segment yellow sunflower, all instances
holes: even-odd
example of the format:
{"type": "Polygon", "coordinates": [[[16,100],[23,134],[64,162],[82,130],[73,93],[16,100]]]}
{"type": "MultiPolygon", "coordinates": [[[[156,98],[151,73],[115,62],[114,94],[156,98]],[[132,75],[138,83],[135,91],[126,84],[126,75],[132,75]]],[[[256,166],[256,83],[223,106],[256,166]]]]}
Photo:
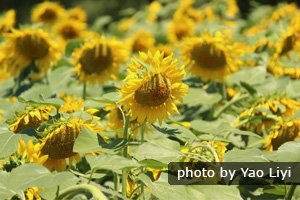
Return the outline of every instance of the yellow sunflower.
{"type": "Polygon", "coordinates": [[[76,7],[75,7],[71,9],[67,10],[67,12],[68,18],[81,22],[86,22],[87,20],[87,16],[86,11],[82,8],[78,6],[76,7]]]}
{"type": "Polygon", "coordinates": [[[42,106],[44,105],[36,107],[30,107],[32,106],[27,107],[25,112],[21,113],[18,113],[14,119],[10,120],[9,124],[9,130],[15,133],[17,133],[27,128],[37,128],[44,122],[48,121],[50,116],[51,111],[55,110],[55,107],[51,106],[42,106]]]}
{"type": "Polygon", "coordinates": [[[133,58],[131,63],[128,68],[129,74],[125,79],[125,83],[120,92],[122,96],[119,104],[123,105],[125,110],[128,110],[133,120],[137,118],[137,122],[142,123],[146,120],[150,123],[154,123],[157,119],[160,123],[171,115],[173,115],[178,112],[177,108],[174,102],[176,100],[182,101],[182,97],[188,93],[188,86],[180,81],[185,76],[184,66],[178,67],[178,61],[171,56],[164,58],[162,53],[158,51],[153,55],[149,50],[148,54],[141,52],[139,54],[139,58],[133,58]]]}
{"type": "Polygon", "coordinates": [[[282,61],[282,57],[286,57],[289,58],[292,51],[297,52],[298,52],[300,48],[299,37],[299,31],[296,27],[290,26],[281,36],[279,40],[274,46],[275,49],[273,54],[269,62],[268,67],[268,71],[276,76],[287,75],[291,76],[293,78],[299,78],[300,69],[297,69],[297,67],[285,67],[282,61]]]}
{"type": "Polygon", "coordinates": [[[270,99],[269,100],[260,102],[247,109],[240,113],[239,119],[234,123],[238,124],[242,122],[243,120],[248,119],[248,122],[239,127],[243,130],[248,130],[260,134],[264,132],[268,132],[269,129],[277,122],[277,118],[275,119],[269,116],[268,118],[267,114],[268,116],[267,111],[270,111],[272,115],[280,116],[285,117],[292,117],[300,108],[300,102],[290,98],[282,98],[276,99],[270,99]]]}
{"type": "Polygon", "coordinates": [[[15,10],[9,10],[1,16],[0,17],[0,34],[9,32],[9,31],[13,29],[14,26],[16,21],[16,15],[15,10]]]}
{"type": "Polygon", "coordinates": [[[17,153],[21,158],[27,162],[31,163],[44,164],[48,158],[48,155],[41,155],[41,151],[42,147],[41,143],[33,144],[32,140],[29,140],[27,145],[24,140],[19,140],[17,153]]]}
{"type": "Polygon", "coordinates": [[[185,162],[200,161],[198,160],[213,162],[221,162],[223,161],[225,152],[226,152],[228,143],[223,142],[219,141],[202,141],[198,143],[200,144],[195,144],[192,146],[185,146],[181,148],[181,151],[186,155],[184,159],[182,160],[185,162]],[[194,158],[194,154],[198,154],[199,155],[199,159],[194,158]],[[188,153],[193,153],[191,154],[188,153]]]}
{"type": "Polygon", "coordinates": [[[180,41],[185,38],[194,34],[195,28],[195,23],[189,18],[182,15],[174,18],[173,19],[168,26],[167,35],[168,38],[170,42],[176,42],[180,41]]]}
{"type": "Polygon", "coordinates": [[[238,14],[239,10],[237,3],[237,0],[227,0],[227,13],[226,11],[227,16],[231,18],[236,16],[238,14]]]}
{"type": "Polygon", "coordinates": [[[39,71],[43,72],[57,63],[61,56],[61,50],[56,42],[50,39],[48,33],[47,33],[41,29],[25,29],[23,30],[13,30],[12,33],[5,36],[7,41],[4,47],[7,53],[7,57],[6,61],[7,69],[12,75],[17,75],[25,68],[30,64],[34,62],[39,71]]]}
{"type": "Polygon", "coordinates": [[[196,9],[193,6],[193,5],[195,2],[195,0],[181,0],[178,7],[175,12],[173,16],[173,18],[178,18],[184,16],[182,17],[187,17],[193,21],[196,22],[203,21],[203,12],[200,11],[202,10],[196,9]]]}
{"type": "Polygon", "coordinates": [[[190,71],[195,74],[199,76],[205,80],[211,80],[224,81],[227,76],[239,69],[240,61],[234,57],[240,53],[239,50],[233,50],[231,44],[227,44],[224,36],[218,31],[214,36],[206,32],[202,32],[201,37],[186,38],[182,47],[182,52],[184,60],[189,67],[190,71]]]}
{"type": "Polygon", "coordinates": [[[32,22],[41,22],[47,24],[53,24],[62,19],[65,17],[66,13],[65,9],[58,3],[54,2],[45,1],[45,2],[38,4],[32,11],[32,13],[31,18],[32,22]]]}
{"type": "Polygon", "coordinates": [[[272,131],[264,140],[263,143],[264,143],[264,147],[267,151],[271,151],[276,150],[283,144],[286,142],[290,141],[294,141],[296,139],[300,137],[300,120],[296,119],[285,121],[280,117],[279,118],[279,119],[272,131]]]}
{"type": "Polygon", "coordinates": [[[59,112],[72,113],[83,109],[84,105],[84,102],[82,98],[70,95],[62,95],[61,99],[62,98],[64,102],[64,103],[60,108],[59,112]]]}
{"type": "Polygon", "coordinates": [[[73,147],[76,139],[80,133],[81,129],[85,127],[91,130],[100,134],[102,130],[98,125],[99,124],[95,124],[90,120],[83,120],[79,118],[71,118],[69,119],[62,119],[51,126],[44,131],[44,137],[41,142],[42,147],[41,152],[42,155],[48,155],[48,160],[43,164],[50,170],[62,171],[66,169],[67,164],[66,159],[69,161],[68,165],[71,166],[73,161],[79,162],[80,158],[79,154],[73,151],[73,147]]]}
{"type": "Polygon", "coordinates": [[[82,38],[86,30],[87,26],[85,23],[71,19],[67,19],[69,20],[64,20],[60,22],[55,25],[54,29],[57,35],[60,36],[63,41],[69,41],[67,40],[82,38]]]}
{"type": "Polygon", "coordinates": [[[75,51],[74,56],[74,61],[76,65],[75,71],[79,77],[80,81],[85,82],[92,83],[103,83],[110,79],[116,79],[117,75],[118,75],[119,71],[120,64],[126,61],[128,55],[128,51],[121,42],[114,39],[107,39],[102,37],[92,40],[88,41],[80,48],[75,51]]]}
{"type": "Polygon", "coordinates": [[[143,51],[147,51],[152,47],[154,46],[155,40],[152,34],[153,33],[151,33],[147,31],[140,31],[142,30],[135,32],[135,34],[129,40],[129,44],[131,48],[131,51],[135,53],[136,52],[143,51]]]}

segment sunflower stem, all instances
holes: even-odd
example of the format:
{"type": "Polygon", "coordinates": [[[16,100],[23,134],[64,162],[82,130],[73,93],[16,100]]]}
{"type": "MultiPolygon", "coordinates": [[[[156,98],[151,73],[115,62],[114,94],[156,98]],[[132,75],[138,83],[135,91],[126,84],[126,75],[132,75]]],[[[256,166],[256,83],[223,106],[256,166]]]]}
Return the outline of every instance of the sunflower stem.
{"type": "Polygon", "coordinates": [[[144,122],[140,128],[141,142],[142,143],[146,142],[145,141],[144,139],[145,129],[146,122],[144,122]]]}
{"type": "MultiPolygon", "coordinates": [[[[119,192],[119,183],[120,179],[118,174],[117,173],[113,173],[114,187],[115,191],[118,192],[119,192]]],[[[116,197],[115,197],[116,199],[118,198],[116,197]]]]}
{"type": "MultiPolygon", "coordinates": [[[[128,132],[130,120],[130,117],[128,116],[124,116],[123,114],[123,117],[125,117],[124,126],[123,138],[125,139],[126,143],[123,150],[123,156],[126,158],[128,158],[128,132]]],[[[126,178],[127,180],[127,169],[123,169],[122,172],[122,193],[125,198],[127,197],[126,178]]]]}
{"type": "Polygon", "coordinates": [[[289,189],[287,194],[285,195],[284,200],[291,200],[296,189],[297,185],[296,184],[292,184],[289,189]]]}
{"type": "Polygon", "coordinates": [[[86,99],[87,85],[85,81],[83,84],[83,91],[82,96],[83,100],[87,100],[86,99]]]}
{"type": "Polygon", "coordinates": [[[214,118],[217,118],[232,105],[236,103],[249,97],[249,94],[243,94],[245,95],[235,96],[236,97],[232,99],[232,100],[228,102],[215,113],[214,118]]]}

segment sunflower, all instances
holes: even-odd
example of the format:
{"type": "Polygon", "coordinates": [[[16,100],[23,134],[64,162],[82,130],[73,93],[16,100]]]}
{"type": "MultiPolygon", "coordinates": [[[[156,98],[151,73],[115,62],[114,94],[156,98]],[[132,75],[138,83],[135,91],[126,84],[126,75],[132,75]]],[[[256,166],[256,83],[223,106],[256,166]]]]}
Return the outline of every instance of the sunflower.
{"type": "Polygon", "coordinates": [[[71,118],[69,119],[62,119],[46,129],[45,129],[43,134],[45,137],[41,141],[42,148],[40,153],[43,155],[48,155],[48,160],[43,164],[50,170],[62,171],[66,169],[67,164],[66,161],[67,158],[69,162],[70,167],[74,161],[78,162],[80,159],[79,153],[73,152],[73,147],[76,139],[80,133],[81,129],[84,127],[100,134],[99,130],[103,130],[96,125],[98,124],[92,124],[92,120],[83,120],[79,118],[71,118]]]}
{"type": "Polygon", "coordinates": [[[142,123],[146,120],[150,123],[154,123],[157,119],[160,123],[171,115],[173,115],[178,112],[177,108],[174,102],[176,100],[182,101],[182,97],[188,93],[188,86],[180,81],[185,76],[184,66],[178,67],[178,60],[173,60],[172,56],[164,58],[162,53],[158,51],[153,55],[149,50],[148,54],[141,52],[139,54],[139,58],[133,58],[131,63],[128,68],[129,74],[125,79],[125,83],[120,92],[122,96],[120,104],[124,106],[124,109],[129,111],[132,118],[137,120],[137,122],[142,123]]]}
{"type": "Polygon", "coordinates": [[[11,10],[13,9],[9,10],[1,16],[0,17],[0,34],[10,32],[8,31],[12,30],[15,24],[16,20],[16,15],[15,10],[11,10]]]}
{"type": "Polygon", "coordinates": [[[39,4],[33,9],[31,17],[32,22],[41,22],[47,24],[53,24],[62,19],[65,17],[66,13],[65,9],[58,3],[46,1],[44,2],[39,4]]]}
{"type": "Polygon", "coordinates": [[[6,35],[7,42],[4,48],[5,48],[7,53],[7,57],[6,61],[7,69],[12,75],[17,75],[25,68],[30,64],[34,62],[39,71],[43,72],[52,66],[57,63],[61,56],[61,50],[56,42],[52,41],[49,37],[48,33],[40,29],[25,29],[23,30],[15,30],[10,34],[6,35]]]}
{"type": "Polygon", "coordinates": [[[147,50],[154,46],[155,40],[152,34],[153,33],[151,33],[147,31],[141,31],[142,30],[135,32],[135,33],[129,41],[131,47],[131,51],[134,52],[145,51],[149,51],[147,50]]]}
{"type": "Polygon", "coordinates": [[[82,8],[78,6],[77,7],[67,10],[67,12],[68,18],[81,22],[86,22],[87,20],[87,16],[86,11],[82,8]]]}
{"type": "Polygon", "coordinates": [[[195,24],[190,18],[183,16],[179,16],[181,17],[177,17],[173,18],[173,19],[168,26],[167,36],[170,42],[176,42],[180,41],[185,38],[194,34],[195,28],[195,24]]]}
{"type": "Polygon", "coordinates": [[[279,119],[272,131],[264,140],[263,143],[264,143],[264,147],[267,151],[271,151],[276,150],[283,144],[286,142],[290,141],[294,141],[296,139],[300,137],[300,120],[296,119],[285,121],[281,118],[279,116],[279,119]]]}
{"type": "Polygon", "coordinates": [[[26,107],[26,111],[22,113],[18,113],[14,119],[10,120],[8,120],[9,126],[9,130],[15,133],[17,133],[27,128],[37,128],[44,122],[48,121],[50,116],[51,111],[55,110],[55,107],[51,106],[47,106],[41,105],[43,106],[34,107],[30,106],[26,107]]]}
{"type": "Polygon", "coordinates": [[[292,26],[289,26],[285,33],[283,33],[278,42],[274,45],[275,49],[273,54],[269,62],[268,67],[268,71],[276,76],[287,75],[291,76],[293,78],[299,78],[299,74],[300,70],[295,67],[291,68],[285,67],[282,61],[282,57],[286,57],[289,58],[292,51],[297,52],[298,52],[300,48],[299,37],[299,32],[296,27],[292,26]]]}
{"type": "Polygon", "coordinates": [[[206,32],[202,32],[201,37],[186,38],[182,47],[182,52],[184,60],[189,67],[190,71],[195,74],[199,76],[205,80],[211,80],[224,81],[228,75],[238,70],[240,62],[232,56],[240,53],[232,49],[232,45],[225,42],[226,40],[224,36],[218,31],[214,36],[206,32]]]}
{"type": "Polygon", "coordinates": [[[74,96],[70,95],[62,95],[61,99],[62,98],[64,102],[64,103],[60,108],[60,112],[68,113],[72,113],[83,109],[84,105],[84,100],[79,97],[74,96]]]}
{"type": "Polygon", "coordinates": [[[181,0],[180,3],[173,16],[173,18],[178,18],[183,17],[181,16],[187,17],[193,21],[194,22],[198,22],[202,20],[203,20],[203,13],[199,10],[194,8],[193,5],[195,2],[195,0],[181,0]]]}
{"type": "Polygon", "coordinates": [[[159,11],[161,10],[161,6],[160,2],[155,0],[156,1],[154,1],[149,4],[148,11],[148,15],[146,20],[151,23],[155,22],[158,16],[159,11]]]}
{"type": "Polygon", "coordinates": [[[19,140],[17,153],[21,158],[27,162],[31,163],[44,164],[48,158],[48,156],[46,155],[41,155],[41,151],[42,147],[41,143],[33,144],[32,140],[29,140],[27,145],[24,140],[19,140]]]}
{"type": "Polygon", "coordinates": [[[128,55],[128,51],[121,42],[114,39],[107,39],[103,37],[88,41],[80,48],[75,51],[74,56],[74,61],[76,65],[75,71],[79,77],[80,81],[84,82],[95,83],[103,83],[109,79],[115,79],[118,74],[119,70],[120,64],[126,61],[128,55]]]}
{"type": "Polygon", "coordinates": [[[195,143],[191,146],[185,146],[180,150],[186,155],[183,161],[185,162],[200,161],[198,160],[213,162],[218,162],[223,161],[225,152],[226,152],[228,143],[223,142],[219,141],[207,141],[205,140],[198,143],[195,143]],[[199,155],[199,159],[198,159],[193,155],[199,155]]]}
{"type": "Polygon", "coordinates": [[[56,24],[54,28],[57,35],[59,35],[63,40],[64,41],[69,41],[67,40],[82,38],[86,30],[87,26],[85,23],[78,21],[77,21],[73,19],[68,19],[70,20],[64,20],[56,24]]]}
{"type": "Polygon", "coordinates": [[[271,115],[286,117],[292,117],[300,108],[300,102],[290,98],[276,98],[260,102],[247,109],[240,113],[240,117],[236,122],[236,124],[239,124],[245,120],[247,121],[239,127],[243,130],[247,130],[252,131],[259,134],[266,132],[277,122],[277,118],[271,115]]]}

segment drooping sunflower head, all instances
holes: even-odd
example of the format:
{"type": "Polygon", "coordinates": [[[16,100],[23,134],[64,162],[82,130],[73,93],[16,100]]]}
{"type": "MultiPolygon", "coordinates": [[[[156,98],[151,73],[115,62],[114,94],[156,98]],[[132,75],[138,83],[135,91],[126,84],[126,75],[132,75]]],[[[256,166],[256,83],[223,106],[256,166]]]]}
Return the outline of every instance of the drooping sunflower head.
{"type": "Polygon", "coordinates": [[[53,24],[60,20],[61,19],[66,15],[66,11],[65,10],[59,3],[46,1],[45,2],[38,4],[32,11],[32,13],[31,18],[32,22],[41,22],[47,24],[53,24]]]}
{"type": "Polygon", "coordinates": [[[268,132],[271,127],[276,123],[278,119],[273,116],[284,117],[292,117],[300,108],[300,102],[290,98],[285,98],[278,98],[266,100],[258,103],[240,113],[240,116],[236,123],[240,123],[243,122],[242,126],[240,126],[241,129],[255,132],[256,133],[261,134],[265,132],[268,132]]]}
{"type": "Polygon", "coordinates": [[[290,141],[294,141],[295,139],[300,138],[300,120],[296,119],[285,121],[282,119],[280,117],[277,123],[273,128],[273,129],[269,135],[263,140],[264,146],[264,147],[267,151],[271,151],[276,150],[283,144],[286,142],[290,141]]]}
{"type": "Polygon", "coordinates": [[[44,122],[48,121],[48,120],[50,116],[51,112],[55,110],[55,107],[51,106],[47,106],[41,105],[43,106],[34,107],[28,106],[30,107],[26,107],[26,111],[22,113],[18,113],[15,117],[14,119],[8,120],[9,126],[10,131],[17,133],[27,128],[37,128],[44,122]]]}
{"type": "Polygon", "coordinates": [[[78,6],[77,7],[67,10],[67,12],[68,18],[81,22],[86,22],[87,20],[87,16],[86,11],[82,8],[78,6]]]}
{"type": "Polygon", "coordinates": [[[109,111],[109,112],[106,116],[106,117],[108,120],[108,127],[113,130],[119,130],[123,128],[123,118],[122,114],[120,110],[117,106],[113,104],[110,104],[105,107],[106,112],[107,111],[109,111]]]}
{"type": "Polygon", "coordinates": [[[14,30],[11,34],[7,34],[6,37],[7,42],[4,48],[6,49],[7,53],[6,65],[8,66],[7,70],[14,75],[16,75],[20,73],[22,69],[23,69],[33,62],[40,72],[44,72],[44,71],[52,66],[60,59],[61,55],[61,50],[56,42],[50,39],[49,35],[44,31],[40,29],[26,29],[22,30],[14,30]]]}
{"type": "Polygon", "coordinates": [[[171,56],[164,58],[162,53],[158,51],[153,55],[149,50],[147,54],[140,51],[139,58],[133,58],[131,63],[128,68],[129,74],[126,78],[124,86],[121,88],[120,92],[122,96],[120,103],[124,106],[125,110],[128,110],[133,120],[137,118],[137,122],[142,123],[146,120],[151,123],[158,121],[161,122],[169,117],[167,116],[173,115],[178,112],[177,108],[174,102],[176,100],[182,101],[182,96],[187,94],[188,90],[188,86],[181,82],[181,79],[185,76],[184,66],[178,67],[178,61],[173,59],[173,56],[171,56]]]}
{"type": "Polygon", "coordinates": [[[48,159],[44,164],[49,170],[53,170],[62,171],[66,169],[66,159],[74,160],[78,160],[78,155],[73,151],[73,147],[76,139],[80,132],[82,125],[81,119],[77,118],[73,118],[64,121],[60,121],[55,124],[44,131],[45,136],[42,140],[42,147],[41,151],[42,155],[48,155],[48,159]]]}
{"type": "Polygon", "coordinates": [[[226,44],[223,35],[219,32],[214,35],[204,32],[200,37],[191,38],[187,38],[184,43],[182,52],[184,60],[189,66],[190,71],[195,74],[199,76],[205,80],[211,80],[224,81],[228,75],[238,70],[238,63],[237,59],[234,59],[232,54],[234,53],[231,47],[231,44],[226,44]]]}
{"type": "Polygon", "coordinates": [[[168,36],[169,41],[174,42],[182,41],[185,38],[194,34],[195,28],[195,23],[189,18],[183,15],[173,18],[168,27],[167,38],[168,36]]]}
{"type": "Polygon", "coordinates": [[[69,41],[67,40],[82,38],[84,33],[86,30],[87,26],[85,23],[71,19],[69,20],[64,20],[59,23],[56,24],[54,29],[57,34],[58,35],[65,41],[69,41]]]}
{"type": "Polygon", "coordinates": [[[154,37],[153,37],[152,33],[151,33],[147,31],[137,31],[130,40],[129,42],[131,47],[131,51],[135,53],[136,52],[143,51],[147,51],[154,45],[155,41],[154,37]]]}
{"type": "Polygon", "coordinates": [[[299,41],[300,41],[299,29],[291,25],[290,25],[286,31],[282,34],[277,43],[274,44],[274,52],[269,61],[268,66],[268,72],[269,72],[278,77],[283,75],[287,75],[293,78],[298,78],[300,77],[300,73],[299,69],[296,68],[298,67],[286,67],[283,61],[284,58],[288,58],[289,60],[291,52],[295,52],[296,53],[296,55],[299,50],[300,45],[299,41]]]}
{"type": "Polygon", "coordinates": [[[12,30],[15,24],[16,20],[16,14],[15,10],[9,10],[1,16],[0,17],[0,34],[10,32],[8,31],[12,30]]]}
{"type": "Polygon", "coordinates": [[[102,38],[95,39],[87,42],[80,48],[75,52],[74,57],[74,61],[76,65],[75,71],[79,77],[80,81],[84,82],[95,83],[103,83],[110,79],[115,79],[118,74],[120,65],[121,63],[125,62],[128,55],[128,51],[121,42],[114,39],[108,39],[101,37],[102,38]]]}

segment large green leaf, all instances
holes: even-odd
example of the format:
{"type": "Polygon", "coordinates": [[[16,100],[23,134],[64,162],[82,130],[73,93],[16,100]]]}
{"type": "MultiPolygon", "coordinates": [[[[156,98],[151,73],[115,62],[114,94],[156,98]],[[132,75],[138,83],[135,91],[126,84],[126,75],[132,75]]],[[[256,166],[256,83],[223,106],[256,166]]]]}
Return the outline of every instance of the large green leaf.
{"type": "Polygon", "coordinates": [[[84,127],[82,129],[75,142],[73,149],[74,152],[83,153],[89,153],[99,151],[103,150],[102,149],[100,145],[99,145],[97,133],[93,132],[88,129],[84,127]]]}
{"type": "Polygon", "coordinates": [[[104,155],[91,156],[87,156],[86,158],[92,169],[94,168],[99,169],[104,169],[116,172],[117,173],[121,174],[122,169],[130,168],[139,167],[140,165],[137,161],[128,159],[121,156],[115,155],[110,155],[102,154],[104,155]]]}
{"type": "Polygon", "coordinates": [[[192,106],[201,105],[207,109],[218,102],[222,99],[222,96],[220,94],[216,93],[212,94],[208,94],[205,90],[198,88],[191,88],[189,89],[189,93],[187,96],[183,97],[183,103],[189,105],[187,106],[192,106]]]}

